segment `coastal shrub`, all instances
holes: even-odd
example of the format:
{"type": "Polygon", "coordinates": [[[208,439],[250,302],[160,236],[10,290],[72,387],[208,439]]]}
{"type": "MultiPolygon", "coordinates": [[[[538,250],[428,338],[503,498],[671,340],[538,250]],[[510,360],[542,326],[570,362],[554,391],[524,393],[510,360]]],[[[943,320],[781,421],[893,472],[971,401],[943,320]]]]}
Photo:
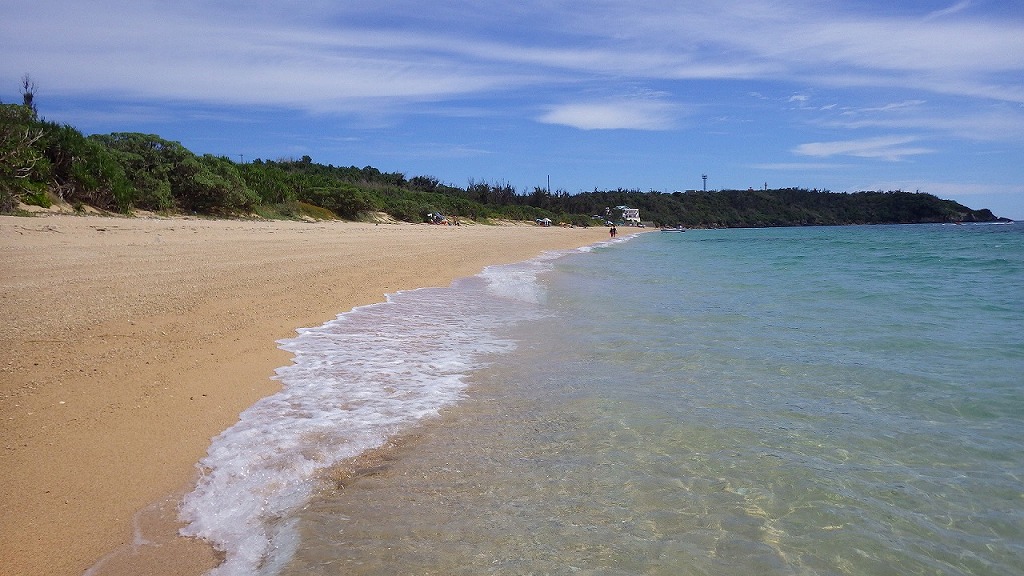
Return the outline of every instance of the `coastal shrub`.
{"type": "Polygon", "coordinates": [[[122,168],[134,191],[128,203],[140,209],[158,211],[167,211],[176,207],[169,175],[181,161],[191,154],[178,143],[164,140],[154,135],[135,133],[113,133],[105,135],[91,135],[87,139],[105,147],[112,157],[122,168]]]}
{"type": "Polygon", "coordinates": [[[303,192],[300,196],[300,200],[305,201],[310,204],[323,207],[344,218],[355,219],[360,213],[375,210],[376,206],[372,199],[365,193],[354,185],[346,183],[338,183],[332,186],[322,186],[313,188],[303,192]]]}
{"type": "Polygon", "coordinates": [[[258,197],[261,204],[282,204],[295,201],[297,185],[286,171],[273,163],[265,163],[259,159],[251,163],[238,166],[238,171],[248,188],[252,190],[258,197]]]}
{"type": "Polygon", "coordinates": [[[409,198],[389,198],[385,202],[381,209],[386,212],[394,218],[401,221],[418,223],[424,222],[427,214],[436,211],[431,205],[417,202],[409,198]]]}
{"type": "Polygon", "coordinates": [[[172,195],[170,183],[166,180],[159,179],[148,176],[136,175],[135,181],[136,191],[134,206],[141,209],[159,212],[170,211],[175,208],[174,199],[172,195]]]}
{"type": "Polygon", "coordinates": [[[22,195],[21,200],[24,204],[38,206],[44,208],[50,208],[52,205],[52,201],[45,189],[38,189],[36,190],[28,191],[22,195]]]}
{"type": "Polygon", "coordinates": [[[49,165],[40,149],[39,142],[44,135],[44,131],[37,121],[36,113],[30,106],[6,104],[0,104],[0,211],[12,212],[23,195],[34,195],[45,189],[47,172],[49,165]]]}
{"type": "Polygon", "coordinates": [[[45,137],[41,140],[51,167],[51,191],[67,202],[91,205],[104,210],[113,210],[124,213],[129,211],[133,203],[134,189],[122,165],[112,151],[98,142],[88,139],[73,127],[46,122],[45,137]]]}
{"type": "Polygon", "coordinates": [[[254,207],[253,211],[255,215],[261,218],[271,220],[277,220],[290,219],[291,217],[283,210],[281,204],[260,204],[254,207]]]}
{"type": "Polygon", "coordinates": [[[338,220],[337,215],[325,208],[304,202],[294,201],[274,204],[260,204],[254,207],[253,212],[262,218],[269,219],[277,219],[294,220],[307,218],[311,218],[317,220],[338,220]]]}
{"type": "Polygon", "coordinates": [[[10,190],[0,181],[0,214],[12,213],[15,209],[17,205],[17,195],[14,190],[10,190]]]}
{"type": "Polygon", "coordinates": [[[313,218],[319,220],[333,220],[338,219],[336,215],[328,209],[303,202],[295,202],[298,215],[313,218]]]}
{"type": "Polygon", "coordinates": [[[83,154],[75,160],[71,168],[71,179],[74,185],[71,189],[73,194],[64,198],[70,202],[80,204],[85,203],[94,206],[127,214],[136,203],[136,189],[126,174],[124,168],[113,153],[98,143],[86,140],[83,146],[83,154]]]}
{"type": "Polygon", "coordinates": [[[187,156],[178,161],[170,170],[169,179],[172,194],[176,203],[184,210],[203,213],[222,212],[235,212],[249,209],[258,202],[258,197],[245,184],[233,163],[226,158],[207,154],[201,157],[187,156]]]}

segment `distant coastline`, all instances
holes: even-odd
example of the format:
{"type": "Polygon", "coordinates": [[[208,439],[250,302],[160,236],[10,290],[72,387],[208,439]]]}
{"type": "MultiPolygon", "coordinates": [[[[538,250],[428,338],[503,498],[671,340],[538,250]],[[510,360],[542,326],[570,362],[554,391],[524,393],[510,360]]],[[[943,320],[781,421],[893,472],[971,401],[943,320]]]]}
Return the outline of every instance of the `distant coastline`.
{"type": "Polygon", "coordinates": [[[540,186],[521,190],[503,181],[470,181],[464,188],[424,175],[414,176],[367,167],[322,165],[310,158],[240,161],[208,154],[198,156],[179,143],[155,135],[127,132],[86,136],[75,128],[39,119],[32,105],[0,104],[0,118],[10,128],[0,143],[0,213],[18,213],[22,204],[46,208],[62,202],[79,211],[94,210],[124,214],[145,211],[157,213],[295,220],[371,220],[377,213],[400,222],[431,223],[508,220],[576,226],[622,225],[630,221],[655,226],[700,228],[1000,221],[989,209],[975,209],[925,193],[901,191],[860,191],[850,193],[801,188],[663,192],[623,189],[572,193],[540,186]]]}

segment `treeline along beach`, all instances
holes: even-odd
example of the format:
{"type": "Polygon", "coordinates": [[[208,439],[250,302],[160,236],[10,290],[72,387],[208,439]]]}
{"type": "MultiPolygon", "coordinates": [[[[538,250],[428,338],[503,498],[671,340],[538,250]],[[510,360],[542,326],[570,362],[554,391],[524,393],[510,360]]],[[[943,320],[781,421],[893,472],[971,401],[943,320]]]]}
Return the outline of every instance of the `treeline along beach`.
{"type": "Polygon", "coordinates": [[[532,220],[547,218],[559,223],[585,226],[604,222],[609,208],[623,205],[640,209],[643,220],[653,225],[704,228],[901,223],[988,222],[999,220],[989,209],[976,210],[926,193],[899,191],[865,191],[841,193],[800,188],[660,192],[621,188],[573,193],[537,186],[527,191],[500,180],[494,182],[471,180],[462,188],[426,175],[409,177],[399,172],[383,172],[370,166],[361,168],[317,164],[310,158],[242,161],[209,154],[197,155],[179,143],[148,134],[125,132],[86,136],[76,128],[39,118],[27,93],[24,104],[0,104],[0,212],[11,213],[22,203],[47,207],[60,200],[80,209],[88,206],[120,214],[139,210],[222,216],[256,216],[269,218],[362,219],[368,214],[383,212],[400,221],[423,223],[430,213],[483,221],[495,219],[532,220]]]}

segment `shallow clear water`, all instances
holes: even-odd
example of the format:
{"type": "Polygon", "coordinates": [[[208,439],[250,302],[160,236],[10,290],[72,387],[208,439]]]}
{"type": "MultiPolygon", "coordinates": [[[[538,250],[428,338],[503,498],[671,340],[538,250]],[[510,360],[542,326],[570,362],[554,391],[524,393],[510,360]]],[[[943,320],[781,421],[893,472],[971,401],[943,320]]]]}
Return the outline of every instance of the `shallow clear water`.
{"type": "MultiPolygon", "coordinates": [[[[1020,574],[1024,555],[1024,226],[903,226],[699,231],[648,234],[581,253],[495,270],[436,293],[410,293],[460,310],[460,323],[427,339],[448,342],[446,334],[477,330],[454,349],[463,366],[454,372],[456,395],[381,433],[394,441],[359,478],[339,477],[319,468],[302,499],[257,522],[268,533],[286,525],[287,538],[269,539],[248,570],[292,574],[1020,574]]],[[[389,385],[402,388],[403,377],[428,390],[434,378],[405,375],[389,385]]],[[[348,346],[344,336],[317,354],[329,359],[348,346]]],[[[303,379],[323,379],[323,362],[303,379]]],[[[402,318],[410,312],[384,308],[384,316],[402,318]]],[[[393,361],[403,358],[402,344],[389,353],[393,361]]]]}

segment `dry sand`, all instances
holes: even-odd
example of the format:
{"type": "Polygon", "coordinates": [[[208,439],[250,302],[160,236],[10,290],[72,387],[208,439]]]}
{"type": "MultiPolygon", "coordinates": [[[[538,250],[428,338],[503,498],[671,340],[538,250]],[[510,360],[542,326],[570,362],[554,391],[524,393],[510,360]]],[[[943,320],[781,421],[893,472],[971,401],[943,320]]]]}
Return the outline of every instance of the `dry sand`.
{"type": "Polygon", "coordinates": [[[79,575],[106,557],[98,573],[198,574],[217,562],[209,547],[180,538],[149,547],[157,559],[129,559],[160,530],[173,535],[176,499],[194,481],[195,463],[206,453],[210,438],[236,422],[240,411],[279,388],[272,373],[291,360],[275,341],[293,336],[296,328],[317,326],[358,305],[383,301],[384,294],[411,288],[448,285],[453,279],[478,273],[486,265],[526,260],[546,250],[583,246],[607,238],[607,230],[476,225],[455,227],[397,224],[318,223],[62,216],[0,218],[0,443],[0,575],[79,575]]]}

